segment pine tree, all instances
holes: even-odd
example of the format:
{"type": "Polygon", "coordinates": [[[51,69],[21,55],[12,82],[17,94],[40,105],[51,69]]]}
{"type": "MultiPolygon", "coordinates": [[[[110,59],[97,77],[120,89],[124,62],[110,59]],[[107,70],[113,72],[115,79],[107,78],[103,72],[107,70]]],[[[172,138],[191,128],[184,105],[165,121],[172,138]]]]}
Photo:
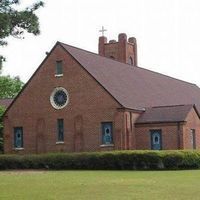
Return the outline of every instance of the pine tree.
{"type": "MultiPolygon", "coordinates": [[[[42,6],[43,6],[43,2],[41,1],[38,2],[33,4],[33,5],[28,7],[23,10],[18,10],[16,9],[16,5],[20,4],[20,0],[0,0],[0,46],[2,46],[7,45],[7,41],[5,39],[10,36],[12,36],[18,38],[23,38],[24,32],[33,33],[31,34],[37,35],[40,33],[39,24],[39,20],[36,14],[35,13],[36,10],[42,6]]],[[[0,57],[0,70],[1,68],[2,61],[5,61],[5,59],[1,54],[0,57]]]]}

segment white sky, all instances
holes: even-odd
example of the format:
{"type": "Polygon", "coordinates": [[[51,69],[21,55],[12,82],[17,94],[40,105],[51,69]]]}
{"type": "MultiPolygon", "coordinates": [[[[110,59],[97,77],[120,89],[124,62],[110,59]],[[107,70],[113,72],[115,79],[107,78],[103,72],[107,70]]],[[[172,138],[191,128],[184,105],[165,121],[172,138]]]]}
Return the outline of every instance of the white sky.
{"type": "MultiPolygon", "coordinates": [[[[7,61],[4,65],[3,74],[9,74],[13,76],[19,75],[22,80],[26,82],[37,68],[45,57],[45,52],[52,48],[56,41],[60,41],[75,46],[91,51],[97,52],[99,32],[98,32],[102,25],[108,30],[105,35],[107,36],[108,40],[113,39],[117,39],[118,33],[125,32],[128,37],[133,36],[137,38],[138,50],[138,65],[142,67],[194,83],[200,86],[200,0],[124,0],[122,1],[114,0],[44,0],[46,6],[37,11],[40,20],[41,30],[41,36],[26,35],[24,40],[20,40],[13,38],[8,39],[9,45],[0,49],[0,53],[6,57],[7,61]]],[[[21,0],[21,7],[34,3],[33,0],[21,0]]]]}

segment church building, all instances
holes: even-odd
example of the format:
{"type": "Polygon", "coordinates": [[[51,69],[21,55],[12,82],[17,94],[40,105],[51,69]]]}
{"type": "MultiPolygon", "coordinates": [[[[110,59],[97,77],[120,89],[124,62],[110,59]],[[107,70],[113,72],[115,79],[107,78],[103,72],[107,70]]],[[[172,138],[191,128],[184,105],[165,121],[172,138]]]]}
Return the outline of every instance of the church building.
{"type": "Polygon", "coordinates": [[[139,67],[137,63],[137,46],[135,37],[127,38],[126,34],[120,33],[117,40],[107,41],[107,38],[103,36],[99,37],[99,53],[97,54],[59,42],[58,41],[18,95],[11,103],[8,107],[4,115],[3,121],[4,125],[4,147],[5,153],[22,153],[69,152],[83,152],[94,151],[148,149],[156,150],[187,149],[200,149],[200,88],[196,85],[139,67]]]}

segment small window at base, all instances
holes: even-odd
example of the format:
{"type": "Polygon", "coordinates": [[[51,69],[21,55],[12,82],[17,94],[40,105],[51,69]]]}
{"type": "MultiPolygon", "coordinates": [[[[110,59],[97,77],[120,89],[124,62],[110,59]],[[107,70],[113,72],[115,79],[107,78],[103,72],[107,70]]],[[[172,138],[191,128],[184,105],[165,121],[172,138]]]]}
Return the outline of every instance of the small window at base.
{"type": "Polygon", "coordinates": [[[196,149],[196,133],[195,129],[190,129],[190,137],[191,147],[192,149],[196,149]]]}

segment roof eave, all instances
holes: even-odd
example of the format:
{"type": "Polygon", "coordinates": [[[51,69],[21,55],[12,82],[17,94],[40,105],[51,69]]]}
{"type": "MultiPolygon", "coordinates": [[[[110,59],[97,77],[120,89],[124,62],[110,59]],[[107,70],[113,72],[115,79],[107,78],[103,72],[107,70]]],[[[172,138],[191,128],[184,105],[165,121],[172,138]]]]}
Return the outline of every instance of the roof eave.
{"type": "Polygon", "coordinates": [[[144,122],[137,122],[134,124],[138,125],[143,124],[158,124],[171,123],[183,123],[187,121],[183,120],[177,120],[179,121],[176,120],[174,121],[158,121],[144,122]]]}

